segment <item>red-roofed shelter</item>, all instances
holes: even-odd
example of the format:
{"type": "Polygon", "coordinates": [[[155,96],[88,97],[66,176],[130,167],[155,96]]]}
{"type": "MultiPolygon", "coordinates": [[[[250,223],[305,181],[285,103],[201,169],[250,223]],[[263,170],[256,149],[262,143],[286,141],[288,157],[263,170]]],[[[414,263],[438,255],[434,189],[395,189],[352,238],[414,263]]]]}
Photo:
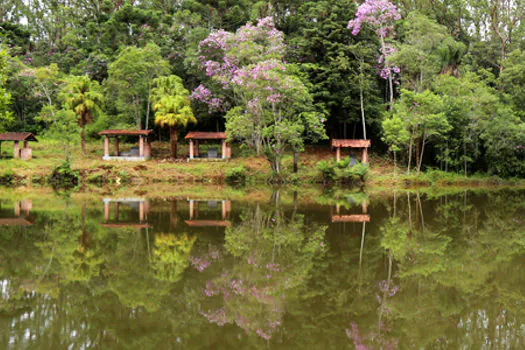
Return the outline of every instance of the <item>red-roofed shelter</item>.
{"type": "Polygon", "coordinates": [[[134,161],[147,160],[151,158],[151,143],[149,137],[153,132],[152,130],[106,130],[99,132],[99,135],[104,136],[104,153],[103,160],[119,160],[134,161]],[[137,148],[132,148],[130,152],[120,152],[119,147],[119,136],[139,136],[139,144],[137,148]],[[111,137],[115,138],[114,147],[114,155],[110,156],[109,138],[111,137]]]}
{"type": "Polygon", "coordinates": [[[217,158],[217,156],[208,150],[208,157],[201,157],[199,150],[199,141],[206,140],[221,140],[221,159],[231,159],[231,146],[226,142],[227,138],[227,134],[224,132],[190,132],[186,135],[185,139],[189,140],[189,159],[202,158],[217,158]]]}
{"type": "Polygon", "coordinates": [[[14,149],[13,158],[17,159],[28,160],[32,158],[32,149],[28,147],[28,141],[39,142],[36,138],[32,133],[28,132],[9,132],[7,133],[0,134],[0,158],[1,156],[1,143],[6,141],[10,141],[14,142],[14,149]],[[20,142],[24,142],[23,148],[20,148],[20,142]]]}
{"type": "Polygon", "coordinates": [[[362,154],[362,164],[368,164],[368,149],[371,145],[371,140],[365,140],[343,139],[331,139],[331,146],[336,148],[336,161],[340,161],[341,157],[341,148],[356,148],[361,150],[362,154]]]}

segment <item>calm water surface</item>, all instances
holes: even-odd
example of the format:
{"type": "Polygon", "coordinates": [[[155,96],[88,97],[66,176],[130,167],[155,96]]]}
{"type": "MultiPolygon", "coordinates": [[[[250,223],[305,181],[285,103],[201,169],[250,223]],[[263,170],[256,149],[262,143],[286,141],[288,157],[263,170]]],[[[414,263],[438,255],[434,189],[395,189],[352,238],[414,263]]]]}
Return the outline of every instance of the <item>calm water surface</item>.
{"type": "Polygon", "coordinates": [[[91,196],[26,195],[0,191],[0,348],[5,349],[211,349],[409,349],[514,349],[525,348],[525,191],[462,191],[443,195],[400,191],[372,195],[329,191],[312,197],[282,190],[257,195],[217,190],[193,196],[156,198],[145,195],[91,196]]]}

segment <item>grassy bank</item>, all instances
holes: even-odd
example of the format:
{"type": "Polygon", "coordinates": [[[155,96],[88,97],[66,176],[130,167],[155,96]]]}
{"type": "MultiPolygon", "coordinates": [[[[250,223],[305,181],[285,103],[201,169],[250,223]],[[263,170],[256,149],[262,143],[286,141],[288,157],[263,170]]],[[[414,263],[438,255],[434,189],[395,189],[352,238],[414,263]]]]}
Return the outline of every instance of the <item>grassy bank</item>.
{"type": "MultiPolygon", "coordinates": [[[[102,143],[87,143],[87,154],[83,156],[78,146],[71,149],[71,168],[78,173],[80,185],[135,184],[175,183],[184,184],[190,183],[219,184],[226,182],[228,177],[232,178],[245,177],[247,184],[268,183],[273,177],[268,163],[264,158],[245,154],[238,148],[233,148],[233,158],[228,161],[215,161],[211,162],[199,161],[186,162],[185,157],[188,152],[186,145],[179,145],[179,154],[181,158],[174,162],[169,161],[168,143],[155,142],[152,146],[152,160],[143,162],[102,161],[102,143]]],[[[369,187],[399,187],[403,188],[425,186],[525,186],[525,180],[505,180],[484,175],[467,176],[436,171],[429,171],[416,175],[408,175],[400,169],[397,178],[393,178],[393,167],[390,161],[371,154],[369,171],[365,178],[365,185],[369,187]]],[[[8,145],[4,144],[2,158],[0,162],[0,183],[13,185],[48,184],[50,176],[55,168],[65,160],[64,152],[60,145],[47,141],[31,144],[33,151],[33,159],[26,161],[12,159],[8,145]]],[[[291,184],[326,183],[317,168],[317,164],[323,160],[331,160],[335,156],[325,147],[310,147],[299,157],[299,171],[295,175],[292,171],[292,156],[286,156],[283,161],[284,169],[281,180],[291,184]]],[[[123,150],[135,145],[120,144],[123,150]]]]}

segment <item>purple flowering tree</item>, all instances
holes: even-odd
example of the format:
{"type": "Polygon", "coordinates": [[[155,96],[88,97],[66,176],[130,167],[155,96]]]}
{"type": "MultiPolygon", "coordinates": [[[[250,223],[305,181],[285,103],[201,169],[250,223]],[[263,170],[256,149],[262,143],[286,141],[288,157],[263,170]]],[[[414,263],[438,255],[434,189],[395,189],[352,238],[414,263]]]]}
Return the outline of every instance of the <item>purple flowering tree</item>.
{"type": "Polygon", "coordinates": [[[380,66],[379,73],[382,78],[388,80],[390,96],[390,103],[393,103],[393,91],[394,75],[400,72],[399,67],[393,65],[388,62],[388,57],[394,53],[396,49],[387,41],[394,34],[394,22],[401,18],[396,6],[388,0],[367,0],[359,6],[354,20],[349,21],[348,25],[348,29],[352,29],[352,34],[357,35],[360,31],[362,26],[366,24],[374,28],[377,36],[380,40],[380,55],[377,62],[380,66]]]}
{"type": "Polygon", "coordinates": [[[295,66],[288,64],[284,61],[285,46],[283,33],[277,30],[272,19],[268,17],[259,20],[256,25],[248,24],[242,27],[235,34],[220,30],[212,33],[199,44],[199,60],[202,69],[210,79],[210,83],[220,87],[223,95],[213,94],[210,87],[202,85],[193,91],[193,98],[208,105],[210,111],[225,111],[226,128],[230,138],[240,140],[256,151],[258,155],[264,154],[276,174],[281,173],[281,158],[288,149],[294,153],[294,160],[297,161],[297,153],[303,150],[305,138],[315,141],[326,137],[324,126],[325,116],[316,110],[311,96],[302,81],[294,74],[295,66]]]}

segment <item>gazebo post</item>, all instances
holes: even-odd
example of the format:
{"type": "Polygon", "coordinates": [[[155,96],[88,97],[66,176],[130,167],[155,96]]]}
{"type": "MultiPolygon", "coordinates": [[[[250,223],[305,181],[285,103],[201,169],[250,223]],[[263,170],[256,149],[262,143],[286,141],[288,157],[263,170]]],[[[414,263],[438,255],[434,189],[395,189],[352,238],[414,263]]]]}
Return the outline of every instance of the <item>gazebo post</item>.
{"type": "Polygon", "coordinates": [[[194,151],[193,146],[194,148],[193,139],[189,139],[189,159],[193,159],[194,155],[194,151]]]}
{"type": "Polygon", "coordinates": [[[109,137],[107,136],[105,136],[104,141],[104,157],[109,157],[109,137]]]}
{"type": "Polygon", "coordinates": [[[223,220],[226,219],[227,212],[226,209],[226,201],[223,200],[221,203],[222,214],[222,218],[223,220]]]}
{"type": "Polygon", "coordinates": [[[198,157],[200,156],[199,143],[199,141],[197,140],[195,140],[195,156],[198,157]]]}
{"type": "Polygon", "coordinates": [[[222,146],[222,152],[221,150],[222,159],[226,159],[226,140],[222,140],[221,144],[222,146]]]}
{"type": "Polygon", "coordinates": [[[142,136],[139,136],[139,157],[141,157],[141,159],[144,155],[144,140],[142,136]]]}
{"type": "Polygon", "coordinates": [[[340,160],[340,155],[341,157],[340,152],[340,147],[336,147],[336,161],[339,162],[340,160]]]}
{"type": "Polygon", "coordinates": [[[20,146],[19,141],[14,141],[14,151],[13,158],[17,159],[20,158],[20,146]]]}
{"type": "Polygon", "coordinates": [[[362,153],[362,164],[368,164],[368,154],[367,149],[368,148],[364,147],[362,153]]]}
{"type": "Polygon", "coordinates": [[[115,156],[119,156],[119,139],[117,135],[115,138],[115,145],[114,143],[115,151],[115,156]]]}

